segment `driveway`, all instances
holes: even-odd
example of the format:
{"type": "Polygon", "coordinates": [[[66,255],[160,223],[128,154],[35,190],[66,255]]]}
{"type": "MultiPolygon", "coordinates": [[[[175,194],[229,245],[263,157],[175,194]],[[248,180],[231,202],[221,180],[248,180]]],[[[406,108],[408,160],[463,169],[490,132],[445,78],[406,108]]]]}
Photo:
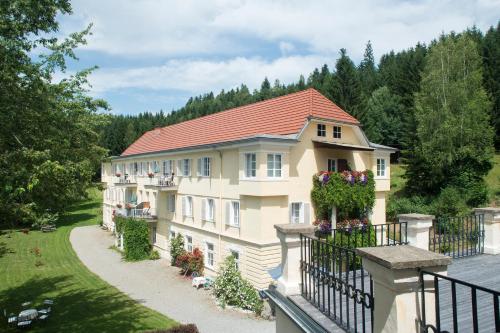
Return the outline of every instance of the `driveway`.
{"type": "Polygon", "coordinates": [[[191,287],[190,281],[179,276],[177,268],[171,267],[165,259],[153,261],[148,260],[132,263],[122,261],[120,254],[108,248],[115,243],[113,236],[108,232],[102,230],[97,226],[75,227],[70,234],[70,240],[73,248],[81,261],[93,272],[101,278],[144,305],[182,323],[195,323],[201,333],[231,333],[235,332],[242,333],[251,332],[268,333],[275,332],[275,322],[255,318],[252,314],[245,314],[229,309],[223,310],[216,306],[209,292],[191,287]]]}

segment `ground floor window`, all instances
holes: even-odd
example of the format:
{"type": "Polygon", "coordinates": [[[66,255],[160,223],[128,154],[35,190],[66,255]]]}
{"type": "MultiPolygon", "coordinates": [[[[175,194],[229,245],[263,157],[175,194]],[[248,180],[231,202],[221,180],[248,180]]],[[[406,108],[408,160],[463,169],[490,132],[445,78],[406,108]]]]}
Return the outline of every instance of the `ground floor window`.
{"type": "Polygon", "coordinates": [[[214,245],[211,243],[206,243],[206,260],[205,265],[210,268],[213,268],[214,266],[214,245]]]}
{"type": "Polygon", "coordinates": [[[331,172],[335,172],[337,171],[336,164],[336,160],[334,159],[328,159],[328,169],[327,171],[331,172]]]}
{"type": "Polygon", "coordinates": [[[239,269],[240,265],[240,255],[238,251],[234,249],[231,249],[230,252],[234,259],[235,260],[236,268],[239,269]]]}
{"type": "Polygon", "coordinates": [[[191,236],[186,236],[186,251],[191,253],[193,250],[193,240],[191,236]]]}

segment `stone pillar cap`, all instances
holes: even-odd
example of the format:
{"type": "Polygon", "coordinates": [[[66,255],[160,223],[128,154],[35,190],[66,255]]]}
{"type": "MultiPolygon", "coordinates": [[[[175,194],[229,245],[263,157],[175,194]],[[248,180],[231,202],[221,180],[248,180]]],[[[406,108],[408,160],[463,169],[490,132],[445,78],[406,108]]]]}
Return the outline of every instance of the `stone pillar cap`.
{"type": "Polygon", "coordinates": [[[431,220],[435,219],[435,217],[434,215],[430,215],[414,213],[411,213],[407,214],[401,214],[397,215],[398,219],[402,219],[421,220],[427,220],[431,219],[431,220]]]}
{"type": "Polygon", "coordinates": [[[478,208],[474,208],[474,211],[477,212],[483,212],[496,213],[500,213],[500,207],[482,207],[478,208]]]}
{"type": "Polygon", "coordinates": [[[311,225],[299,224],[276,224],[274,226],[276,230],[284,234],[301,234],[299,233],[308,234],[313,234],[315,230],[315,227],[311,225]]]}
{"type": "Polygon", "coordinates": [[[360,248],[356,249],[357,253],[364,258],[368,259],[381,265],[386,268],[396,270],[421,268],[439,266],[445,266],[452,263],[452,258],[444,255],[435,253],[408,245],[401,245],[399,246],[390,246],[376,247],[360,248]]]}

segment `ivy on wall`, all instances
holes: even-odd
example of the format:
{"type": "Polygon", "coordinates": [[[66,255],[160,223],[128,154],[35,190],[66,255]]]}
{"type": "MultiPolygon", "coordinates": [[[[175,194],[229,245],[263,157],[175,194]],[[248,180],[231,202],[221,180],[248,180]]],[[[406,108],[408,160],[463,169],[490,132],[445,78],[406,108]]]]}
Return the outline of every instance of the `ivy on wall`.
{"type": "Polygon", "coordinates": [[[115,229],[118,234],[123,234],[124,242],[124,256],[125,260],[132,261],[144,260],[149,258],[151,250],[151,246],[149,242],[149,228],[146,221],[139,219],[126,218],[119,216],[115,216],[115,229]]]}
{"type": "Polygon", "coordinates": [[[330,218],[332,208],[336,207],[338,217],[340,221],[347,219],[366,217],[367,213],[372,210],[375,203],[375,184],[373,172],[369,169],[361,172],[354,171],[332,172],[327,172],[323,171],[313,176],[313,188],[311,193],[311,197],[316,213],[317,220],[325,220],[330,218]]]}

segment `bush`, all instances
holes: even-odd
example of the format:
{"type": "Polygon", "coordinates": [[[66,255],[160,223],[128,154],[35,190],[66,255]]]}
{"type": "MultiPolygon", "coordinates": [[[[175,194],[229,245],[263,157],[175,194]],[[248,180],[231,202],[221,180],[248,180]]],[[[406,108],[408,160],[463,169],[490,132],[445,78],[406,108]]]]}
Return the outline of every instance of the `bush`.
{"type": "Polygon", "coordinates": [[[170,246],[171,264],[172,266],[176,265],[176,263],[177,257],[185,253],[186,252],[184,248],[184,240],[181,234],[179,233],[178,235],[171,240],[170,246]]]}
{"type": "Polygon", "coordinates": [[[420,196],[400,197],[390,196],[387,204],[386,215],[386,219],[389,221],[397,221],[397,215],[402,214],[413,213],[430,214],[432,211],[432,209],[425,198],[420,196]]]}
{"type": "Polygon", "coordinates": [[[152,250],[154,251],[151,251],[149,259],[152,260],[156,260],[160,259],[160,255],[158,251],[156,250],[152,250]]]}
{"type": "Polygon", "coordinates": [[[465,199],[460,190],[454,187],[449,187],[442,190],[440,194],[433,203],[431,211],[434,215],[440,218],[453,217],[466,215],[471,212],[466,203],[465,199]]]}
{"type": "Polygon", "coordinates": [[[169,329],[165,329],[153,330],[143,331],[143,333],[199,333],[198,329],[197,329],[196,325],[192,324],[186,324],[184,325],[180,325],[169,329]]]}
{"type": "Polygon", "coordinates": [[[176,266],[180,267],[183,274],[186,275],[194,273],[197,273],[199,276],[203,274],[204,266],[204,256],[202,251],[198,248],[194,248],[193,253],[185,252],[176,258],[176,266]]]}
{"type": "Polygon", "coordinates": [[[214,282],[213,288],[213,292],[219,303],[223,308],[227,305],[234,306],[239,308],[253,311],[258,315],[260,315],[263,309],[263,302],[255,288],[245,279],[241,275],[240,271],[237,269],[235,260],[233,256],[227,257],[222,265],[214,282]]]}

